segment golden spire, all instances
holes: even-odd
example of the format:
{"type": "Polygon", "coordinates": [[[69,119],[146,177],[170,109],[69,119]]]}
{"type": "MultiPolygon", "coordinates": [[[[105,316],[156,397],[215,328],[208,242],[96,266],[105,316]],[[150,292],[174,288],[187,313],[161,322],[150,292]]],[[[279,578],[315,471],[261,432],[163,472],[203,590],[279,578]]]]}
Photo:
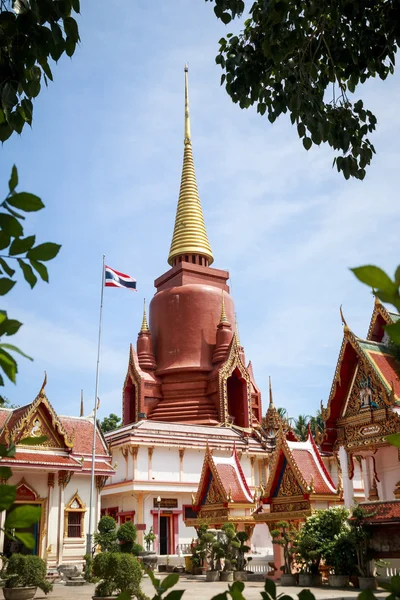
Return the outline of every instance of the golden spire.
{"type": "Polygon", "coordinates": [[[84,406],[83,393],[83,389],[81,390],[81,394],[80,411],[80,417],[83,417],[84,415],[84,406]]]}
{"type": "Polygon", "coordinates": [[[177,210],[173,235],[168,259],[168,263],[172,266],[175,258],[182,255],[193,254],[204,256],[208,259],[210,265],[214,260],[207,236],[202,209],[198,192],[193,159],[190,126],[188,87],[188,68],[185,64],[185,116],[184,139],[184,156],[180,190],[177,210]]]}
{"type": "Polygon", "coordinates": [[[149,327],[147,322],[146,307],[146,302],[144,298],[143,316],[141,328],[141,333],[148,333],[149,331],[149,327]]]}
{"type": "Polygon", "coordinates": [[[271,376],[269,376],[269,404],[271,407],[274,406],[273,401],[272,389],[271,376]]]}
{"type": "Polygon", "coordinates": [[[344,317],[342,309],[342,305],[340,305],[340,314],[343,326],[344,326],[344,333],[348,333],[350,330],[344,317]]]}
{"type": "Polygon", "coordinates": [[[44,395],[45,393],[45,387],[47,383],[47,373],[48,372],[44,371],[44,380],[41,387],[39,394],[40,395],[44,395]]]}
{"type": "Polygon", "coordinates": [[[220,323],[229,323],[226,313],[225,308],[224,294],[224,290],[222,290],[222,303],[221,310],[220,323]]]}

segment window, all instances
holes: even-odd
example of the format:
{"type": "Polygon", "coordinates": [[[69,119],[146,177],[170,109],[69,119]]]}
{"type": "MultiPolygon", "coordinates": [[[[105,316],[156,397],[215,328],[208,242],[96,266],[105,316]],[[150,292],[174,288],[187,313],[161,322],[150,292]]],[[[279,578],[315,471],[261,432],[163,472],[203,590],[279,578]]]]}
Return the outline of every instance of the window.
{"type": "Polygon", "coordinates": [[[80,498],[77,491],[66,505],[64,515],[64,537],[71,538],[75,538],[84,537],[84,516],[87,508],[80,498]]]}
{"type": "Polygon", "coordinates": [[[74,538],[81,537],[82,533],[82,512],[68,512],[68,527],[67,538],[74,538]]]}

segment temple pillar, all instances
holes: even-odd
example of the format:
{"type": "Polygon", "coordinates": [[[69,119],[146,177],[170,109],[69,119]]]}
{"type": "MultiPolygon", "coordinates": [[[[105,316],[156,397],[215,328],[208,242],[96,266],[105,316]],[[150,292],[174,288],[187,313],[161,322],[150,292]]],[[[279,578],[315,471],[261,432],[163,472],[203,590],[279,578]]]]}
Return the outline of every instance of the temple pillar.
{"type": "Polygon", "coordinates": [[[176,555],[179,544],[179,514],[174,513],[173,516],[173,541],[174,545],[172,549],[174,554],[176,555]]]}
{"type": "Polygon", "coordinates": [[[354,495],[353,482],[349,475],[348,462],[348,454],[344,447],[341,446],[339,449],[339,457],[340,463],[342,470],[343,486],[344,500],[344,504],[346,508],[350,509],[354,502],[354,495]]]}
{"type": "MultiPolygon", "coordinates": [[[[137,520],[140,524],[144,523],[144,505],[143,492],[138,492],[137,498],[137,502],[138,512],[137,520]]],[[[141,530],[139,531],[138,532],[138,543],[143,546],[143,531],[141,530]]]]}

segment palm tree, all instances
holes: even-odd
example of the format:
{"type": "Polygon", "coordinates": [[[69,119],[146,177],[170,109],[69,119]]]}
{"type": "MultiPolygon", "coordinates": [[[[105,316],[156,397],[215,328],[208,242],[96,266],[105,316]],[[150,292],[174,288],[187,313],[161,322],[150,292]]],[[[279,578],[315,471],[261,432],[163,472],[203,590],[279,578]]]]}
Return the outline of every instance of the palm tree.
{"type": "Polygon", "coordinates": [[[316,415],[311,417],[310,420],[310,425],[311,431],[315,439],[318,433],[320,434],[324,431],[325,425],[324,421],[322,417],[322,414],[320,409],[318,409],[316,415]]]}
{"type": "Polygon", "coordinates": [[[299,415],[297,419],[295,417],[294,422],[293,431],[300,441],[306,441],[308,434],[308,425],[311,419],[310,415],[299,415]]]}

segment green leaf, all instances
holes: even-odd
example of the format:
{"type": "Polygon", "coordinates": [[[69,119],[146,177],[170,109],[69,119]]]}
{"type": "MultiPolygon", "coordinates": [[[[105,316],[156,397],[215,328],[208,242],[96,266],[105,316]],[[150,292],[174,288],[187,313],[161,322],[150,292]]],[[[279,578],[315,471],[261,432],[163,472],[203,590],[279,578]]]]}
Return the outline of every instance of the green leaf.
{"type": "Polygon", "coordinates": [[[9,267],[8,263],[2,258],[0,258],[0,265],[1,267],[6,273],[10,277],[11,277],[15,274],[15,270],[9,267]]]}
{"type": "Polygon", "coordinates": [[[7,336],[14,335],[19,330],[22,325],[22,323],[16,320],[12,319],[5,319],[0,321],[0,337],[4,335],[9,335],[7,336]]]}
{"type": "Polygon", "coordinates": [[[16,497],[16,486],[9,485],[5,484],[0,484],[0,511],[7,510],[12,506],[15,501],[16,497]]]}
{"type": "Polygon", "coordinates": [[[34,549],[35,545],[35,539],[32,533],[26,532],[14,532],[14,537],[20,540],[24,545],[27,549],[34,549]]]}
{"type": "Polygon", "coordinates": [[[80,1],[78,0],[72,0],[72,5],[73,9],[76,13],[80,13],[80,1]]]}
{"type": "Polygon", "coordinates": [[[303,140],[303,144],[304,148],[308,151],[311,147],[312,146],[312,142],[311,138],[307,137],[304,137],[303,140]]]}
{"type": "Polygon", "coordinates": [[[2,250],[8,247],[11,241],[11,237],[10,234],[9,234],[4,231],[0,231],[0,250],[2,250]]]}
{"type": "Polygon", "coordinates": [[[23,506],[18,506],[8,513],[5,523],[5,528],[11,529],[15,529],[29,527],[39,521],[41,513],[41,507],[37,506],[29,505],[25,505],[23,506]]]}
{"type": "Polygon", "coordinates": [[[395,283],[397,283],[400,287],[400,265],[399,265],[396,270],[395,275],[395,283]]]}
{"type": "Polygon", "coordinates": [[[396,285],[384,271],[378,267],[371,265],[367,265],[365,266],[359,267],[351,269],[351,270],[359,280],[372,288],[390,293],[397,289],[396,285]]]}
{"type": "Polygon", "coordinates": [[[376,600],[375,596],[372,590],[368,589],[366,590],[364,590],[358,595],[357,600],[376,600]]]}
{"type": "Polygon", "coordinates": [[[16,283],[16,281],[12,281],[11,279],[5,278],[0,278],[0,296],[6,295],[14,286],[16,283]]]}
{"type": "Polygon", "coordinates": [[[390,338],[394,343],[399,344],[400,344],[400,320],[395,323],[390,325],[386,325],[384,329],[388,334],[390,338]]]}
{"type": "Polygon", "coordinates": [[[0,466],[0,478],[6,480],[7,480],[12,476],[12,472],[10,467],[8,467],[0,466]]]}
{"type": "Polygon", "coordinates": [[[77,23],[73,17],[68,17],[64,19],[64,29],[67,36],[71,38],[71,40],[75,43],[79,41],[79,36],[78,27],[77,23]]]}
{"type": "Polygon", "coordinates": [[[393,446],[400,448],[400,433],[396,433],[385,437],[384,440],[393,446]]]}
{"type": "Polygon", "coordinates": [[[273,580],[272,580],[267,577],[265,580],[264,588],[265,592],[267,592],[271,598],[275,600],[276,596],[276,585],[273,580]]]}
{"type": "Polygon", "coordinates": [[[308,589],[304,589],[298,594],[299,600],[315,600],[315,597],[313,593],[308,589]]]}
{"type": "Polygon", "coordinates": [[[24,357],[32,361],[33,361],[33,358],[27,355],[17,347],[13,345],[6,343],[1,343],[0,346],[0,348],[6,348],[10,350],[18,353],[24,357]]]}
{"type": "Polygon", "coordinates": [[[160,590],[165,591],[170,588],[174,586],[178,582],[179,578],[179,574],[177,573],[172,573],[166,577],[161,583],[159,587],[160,590]]]}
{"type": "Polygon", "coordinates": [[[4,372],[11,381],[15,384],[16,378],[17,370],[17,364],[14,358],[8,353],[3,350],[0,350],[0,368],[2,368],[4,372]]]}
{"type": "Polygon", "coordinates": [[[15,238],[10,247],[9,252],[10,256],[12,256],[24,253],[31,249],[35,242],[36,236],[32,235],[25,238],[15,238]]]}
{"type": "Polygon", "coordinates": [[[39,245],[32,249],[28,251],[27,256],[29,259],[33,259],[39,261],[45,261],[52,260],[58,253],[61,247],[61,245],[54,243],[48,242],[39,245]]]}
{"type": "Polygon", "coordinates": [[[43,444],[48,439],[47,436],[43,436],[33,437],[30,436],[22,439],[17,443],[20,445],[33,445],[31,446],[43,444]]]}
{"type": "Polygon", "coordinates": [[[18,184],[18,173],[17,169],[15,165],[13,165],[11,175],[9,182],[9,189],[12,193],[18,184]]]}
{"type": "Polygon", "coordinates": [[[35,260],[30,260],[31,265],[38,273],[42,280],[48,282],[49,280],[48,272],[47,267],[43,264],[35,260]]]}
{"type": "Polygon", "coordinates": [[[18,220],[14,217],[8,214],[0,213],[0,227],[2,231],[9,236],[16,237],[23,236],[23,230],[22,226],[18,220]]]}
{"type": "Polygon", "coordinates": [[[181,600],[185,590],[174,590],[170,592],[164,597],[164,600],[181,600]]]}
{"type": "Polygon", "coordinates": [[[18,259],[18,263],[23,273],[25,279],[33,289],[37,282],[37,278],[32,269],[30,265],[26,263],[21,259],[18,259]]]}
{"type": "Polygon", "coordinates": [[[21,192],[11,196],[7,198],[7,202],[16,208],[22,210],[26,212],[33,212],[43,209],[44,205],[41,199],[37,196],[33,194],[26,192],[21,192]]]}

